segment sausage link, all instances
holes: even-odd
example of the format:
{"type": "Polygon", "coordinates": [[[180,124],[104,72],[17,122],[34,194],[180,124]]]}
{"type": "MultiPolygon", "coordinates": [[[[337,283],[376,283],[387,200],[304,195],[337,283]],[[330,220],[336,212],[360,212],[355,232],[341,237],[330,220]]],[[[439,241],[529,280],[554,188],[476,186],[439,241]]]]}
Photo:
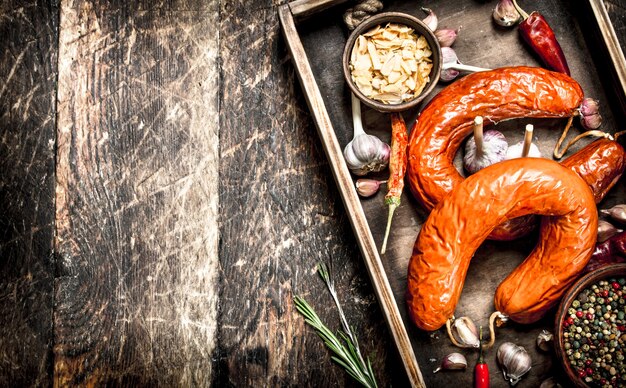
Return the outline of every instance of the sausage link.
{"type": "Polygon", "coordinates": [[[464,179],[453,164],[454,158],[462,142],[471,133],[473,118],[479,115],[492,122],[516,118],[556,118],[573,116],[583,99],[583,92],[578,83],[567,75],[533,67],[511,67],[470,74],[448,86],[432,99],[419,116],[412,129],[409,141],[409,156],[407,176],[412,194],[427,210],[431,209],[458,185],[464,179]]]}
{"type": "Polygon", "coordinates": [[[551,160],[532,158],[525,158],[497,163],[478,172],[457,185],[455,189],[433,209],[418,235],[408,267],[407,304],[410,317],[418,327],[427,330],[435,330],[442,326],[453,314],[461,293],[470,261],[474,253],[495,227],[508,219],[529,214],[550,215],[542,220],[538,244],[525,261],[516,268],[498,287],[495,298],[496,309],[510,316],[512,320],[525,323],[535,321],[552,306],[585,266],[590,257],[596,241],[597,215],[593,194],[588,186],[576,173],[551,160]]]}
{"type": "MultiPolygon", "coordinates": [[[[626,153],[621,145],[614,141],[602,138],[587,145],[560,163],[575,172],[588,184],[593,193],[596,204],[600,202],[617,182],[623,174],[626,164],[626,153]]],[[[512,219],[498,226],[488,238],[495,240],[512,240],[528,234],[538,224],[536,216],[526,216],[512,219]]]]}

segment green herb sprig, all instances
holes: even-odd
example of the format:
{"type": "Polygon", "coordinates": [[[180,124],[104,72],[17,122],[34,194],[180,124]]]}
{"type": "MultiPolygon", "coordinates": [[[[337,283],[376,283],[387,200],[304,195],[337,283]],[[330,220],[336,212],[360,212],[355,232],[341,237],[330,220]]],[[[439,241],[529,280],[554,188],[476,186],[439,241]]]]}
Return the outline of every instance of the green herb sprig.
{"type": "Polygon", "coordinates": [[[342,325],[344,331],[338,330],[339,338],[324,324],[311,306],[302,298],[298,296],[294,297],[294,301],[296,308],[305,318],[305,322],[314,328],[326,345],[335,355],[330,358],[345,369],[347,373],[364,386],[371,388],[378,388],[369,358],[365,361],[361,354],[357,339],[348,325],[347,320],[339,302],[335,289],[326,264],[322,262],[318,264],[318,272],[320,276],[325,282],[338,309],[342,325]]]}

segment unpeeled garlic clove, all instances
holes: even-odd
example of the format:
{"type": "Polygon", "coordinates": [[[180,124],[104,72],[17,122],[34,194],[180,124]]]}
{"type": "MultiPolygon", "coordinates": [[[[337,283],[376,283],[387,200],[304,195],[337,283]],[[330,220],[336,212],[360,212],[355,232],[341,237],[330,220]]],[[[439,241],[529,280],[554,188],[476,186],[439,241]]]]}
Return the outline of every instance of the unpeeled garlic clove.
{"type": "Polygon", "coordinates": [[[617,234],[622,232],[623,230],[617,228],[609,222],[604,220],[598,220],[598,231],[597,242],[600,243],[605,241],[617,234]]]}
{"type": "Polygon", "coordinates": [[[539,334],[536,340],[537,347],[541,350],[545,352],[548,352],[551,348],[554,336],[553,335],[553,334],[548,331],[544,329],[539,334]]]}
{"type": "Polygon", "coordinates": [[[615,221],[622,223],[626,223],[626,204],[620,204],[612,207],[613,208],[599,210],[601,213],[608,216],[615,221]]]}
{"type": "Polygon", "coordinates": [[[436,373],[442,370],[464,370],[467,366],[467,361],[465,357],[461,354],[456,352],[446,355],[442,361],[440,366],[432,372],[436,373]]]}
{"type": "Polygon", "coordinates": [[[504,379],[508,381],[512,386],[517,384],[521,379],[532,367],[532,361],[526,349],[510,342],[504,342],[498,349],[496,357],[499,363],[502,368],[504,379]]]}
{"type": "Polygon", "coordinates": [[[588,130],[591,130],[599,128],[602,123],[602,116],[599,114],[591,114],[593,115],[582,116],[581,119],[581,123],[584,128],[588,130]]]}
{"type": "Polygon", "coordinates": [[[386,181],[380,181],[373,179],[368,179],[362,178],[357,180],[355,184],[357,193],[363,197],[369,197],[377,193],[382,183],[386,181]]]}
{"type": "Polygon", "coordinates": [[[520,14],[519,13],[511,0],[500,0],[493,11],[492,15],[495,22],[499,25],[505,27],[510,27],[517,23],[520,18],[520,14]]]}
{"type": "Polygon", "coordinates": [[[459,30],[449,29],[440,29],[435,31],[435,35],[440,44],[441,47],[450,47],[455,41],[458,35],[459,30]]]}
{"type": "MultiPolygon", "coordinates": [[[[442,56],[442,60],[443,64],[454,64],[458,63],[458,58],[455,52],[452,48],[448,47],[441,47],[442,56]]],[[[441,73],[440,78],[443,82],[448,82],[453,80],[460,74],[458,70],[452,69],[442,69],[441,73]]]]}
{"type": "Polygon", "coordinates": [[[344,149],[344,156],[347,166],[355,175],[362,176],[370,172],[376,172],[381,171],[387,167],[391,151],[390,146],[383,142],[375,136],[363,133],[355,137],[344,149]]]}
{"type": "Polygon", "coordinates": [[[478,348],[480,343],[478,331],[475,325],[472,320],[468,317],[461,317],[454,320],[452,324],[452,333],[459,344],[470,347],[478,348]]]}
{"type": "Polygon", "coordinates": [[[591,98],[585,98],[582,103],[580,108],[580,112],[583,116],[587,116],[600,113],[599,112],[599,101],[591,98]]]}
{"type": "Polygon", "coordinates": [[[437,29],[438,25],[438,18],[434,11],[432,9],[424,7],[421,7],[421,10],[429,14],[428,15],[428,16],[422,20],[434,33],[437,29]]]}

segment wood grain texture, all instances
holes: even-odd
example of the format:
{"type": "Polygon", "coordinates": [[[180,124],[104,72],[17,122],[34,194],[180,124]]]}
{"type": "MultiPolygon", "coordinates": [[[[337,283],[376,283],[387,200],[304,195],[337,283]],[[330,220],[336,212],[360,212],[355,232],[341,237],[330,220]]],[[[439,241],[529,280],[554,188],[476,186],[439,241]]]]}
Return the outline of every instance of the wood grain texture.
{"type": "Polygon", "coordinates": [[[56,72],[58,25],[58,5],[56,1],[45,2],[33,1],[0,1],[0,114],[0,214],[0,370],[0,386],[46,386],[51,384],[52,356],[53,261],[52,256],[54,229],[54,165],[56,72]]]}
{"type": "Polygon", "coordinates": [[[280,34],[276,9],[270,1],[258,2],[252,7],[244,0],[223,3],[221,11],[220,48],[222,71],[220,126],[220,200],[222,210],[220,257],[222,282],[220,295],[218,368],[215,382],[217,386],[350,386],[355,383],[337,366],[332,364],[329,352],[294,308],[293,295],[300,295],[310,303],[331,329],[336,330],[340,325],[335,308],[322,280],[314,272],[319,260],[332,261],[334,268],[333,274],[340,299],[366,354],[375,351],[372,361],[381,386],[386,386],[395,374],[399,385],[406,385],[405,376],[377,305],[342,204],[296,78],[280,34]]]}
{"type": "Polygon", "coordinates": [[[218,22],[216,2],[121,2],[68,0],[61,3],[59,56],[56,224],[57,276],[55,286],[54,338],[54,385],[206,386],[211,380],[216,315],[217,219],[218,80],[217,75],[217,34],[209,33],[218,22]]]}

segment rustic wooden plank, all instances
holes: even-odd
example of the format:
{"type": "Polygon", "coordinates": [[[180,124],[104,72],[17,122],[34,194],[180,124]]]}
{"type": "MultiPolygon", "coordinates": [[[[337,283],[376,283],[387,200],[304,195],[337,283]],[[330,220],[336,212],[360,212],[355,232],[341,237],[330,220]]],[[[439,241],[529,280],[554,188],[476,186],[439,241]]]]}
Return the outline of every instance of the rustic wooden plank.
{"type": "Polygon", "coordinates": [[[54,165],[56,76],[57,72],[58,2],[0,1],[0,117],[0,261],[2,268],[0,272],[0,386],[45,386],[51,384],[52,356],[53,261],[52,256],[54,229],[54,165]]]}
{"type": "Polygon", "coordinates": [[[214,28],[218,20],[217,3],[194,1],[150,2],[66,1],[61,2],[59,55],[56,225],[57,271],[54,320],[54,385],[208,386],[211,382],[217,293],[217,192],[218,122],[217,35],[214,28]]]}
{"type": "Polygon", "coordinates": [[[330,170],[295,77],[294,69],[281,38],[276,6],[270,1],[257,2],[252,8],[246,0],[223,3],[221,12],[220,43],[222,94],[220,118],[220,200],[222,214],[220,256],[222,283],[220,296],[218,365],[215,386],[352,386],[351,379],[330,360],[330,353],[293,307],[293,295],[301,295],[314,307],[322,319],[334,330],[340,327],[336,310],[324,284],[314,271],[319,260],[332,261],[335,269],[333,275],[340,299],[366,353],[374,353],[372,360],[381,386],[388,386],[392,375],[401,387],[408,384],[376,302],[330,170]]]}

